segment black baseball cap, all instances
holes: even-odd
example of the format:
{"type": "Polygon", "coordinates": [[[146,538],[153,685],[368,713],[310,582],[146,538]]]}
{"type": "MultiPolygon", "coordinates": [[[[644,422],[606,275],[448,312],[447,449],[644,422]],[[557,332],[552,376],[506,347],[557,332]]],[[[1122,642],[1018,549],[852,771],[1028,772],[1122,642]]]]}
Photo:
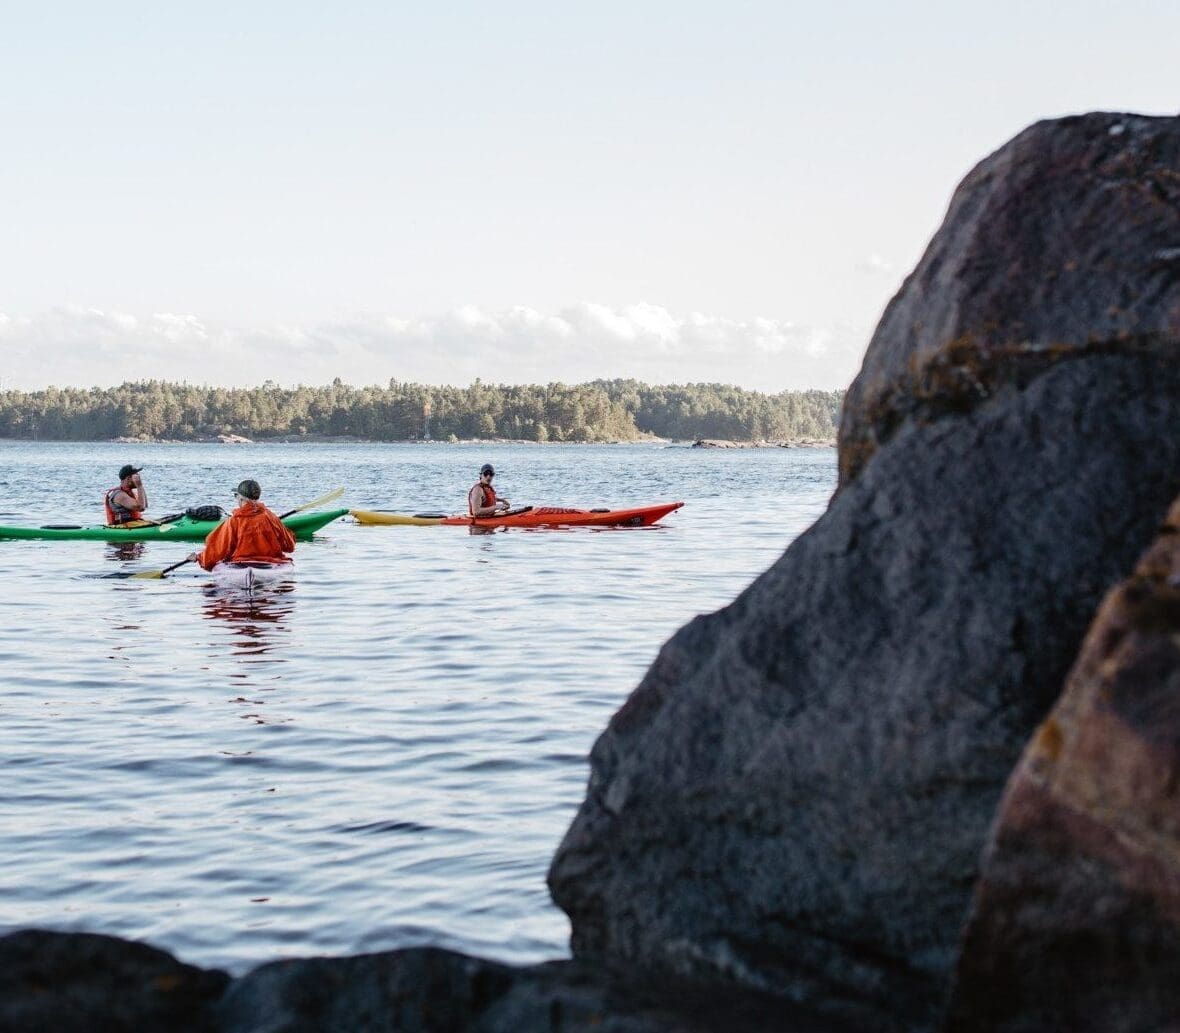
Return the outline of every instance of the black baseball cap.
{"type": "Polygon", "coordinates": [[[235,490],[237,494],[249,500],[259,500],[261,493],[261,488],[258,482],[252,479],[245,479],[240,482],[235,490]]]}
{"type": "Polygon", "coordinates": [[[486,463],[481,467],[480,472],[481,476],[485,474],[494,474],[495,472],[493,467],[490,463],[486,463]]]}
{"type": "Polygon", "coordinates": [[[134,474],[138,473],[143,469],[134,466],[130,464],[126,464],[120,468],[118,476],[120,480],[122,480],[134,474]]]}

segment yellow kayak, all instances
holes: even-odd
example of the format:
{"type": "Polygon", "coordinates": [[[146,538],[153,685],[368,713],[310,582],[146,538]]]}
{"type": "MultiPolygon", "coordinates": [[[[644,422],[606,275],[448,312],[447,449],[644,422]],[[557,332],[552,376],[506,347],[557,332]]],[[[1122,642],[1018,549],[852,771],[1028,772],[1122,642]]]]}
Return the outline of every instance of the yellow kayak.
{"type": "Polygon", "coordinates": [[[445,514],[423,514],[413,515],[391,512],[359,510],[353,509],[348,512],[359,524],[368,525],[430,526],[441,524],[445,518],[445,514]]]}

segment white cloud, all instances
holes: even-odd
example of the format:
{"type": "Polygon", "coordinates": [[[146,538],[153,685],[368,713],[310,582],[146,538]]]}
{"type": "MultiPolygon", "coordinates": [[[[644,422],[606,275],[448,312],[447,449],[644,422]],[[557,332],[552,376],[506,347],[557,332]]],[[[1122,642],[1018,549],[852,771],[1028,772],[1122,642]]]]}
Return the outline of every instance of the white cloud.
{"type": "Polygon", "coordinates": [[[862,272],[873,274],[888,274],[893,272],[894,266],[879,254],[873,253],[862,259],[857,265],[857,269],[862,272]]]}
{"type": "Polygon", "coordinates": [[[31,316],[0,313],[0,341],[8,386],[29,390],[49,386],[109,386],[128,380],[159,379],[222,386],[245,386],[272,380],[281,384],[324,384],[336,377],[355,385],[382,384],[392,379],[428,383],[467,384],[477,377],[496,383],[579,382],[600,378],[633,378],[651,383],[723,382],[766,391],[845,387],[857,370],[870,327],[811,327],[766,317],[735,319],[694,312],[681,317],[655,304],[642,303],[617,309],[585,301],[551,315],[523,306],[493,312],[469,305],[431,318],[361,317],[307,326],[215,326],[191,314],[156,312],[147,316],[67,306],[31,316]]]}

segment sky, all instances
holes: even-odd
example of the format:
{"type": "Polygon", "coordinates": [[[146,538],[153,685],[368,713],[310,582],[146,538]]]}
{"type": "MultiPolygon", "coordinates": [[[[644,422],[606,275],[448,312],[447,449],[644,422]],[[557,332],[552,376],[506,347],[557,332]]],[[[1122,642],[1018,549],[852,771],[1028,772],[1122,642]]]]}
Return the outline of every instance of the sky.
{"type": "Polygon", "coordinates": [[[408,3],[27,3],[0,0],[0,389],[108,385],[155,378],[213,385],[421,382],[438,384],[572,382],[628,376],[654,383],[722,382],[765,391],[848,386],[878,319],[941,221],[955,186],[978,161],[1037,119],[1099,109],[1175,115],[1180,109],[1174,42],[1180,38],[1180,5],[1125,3],[810,3],[780,2],[408,3]]]}

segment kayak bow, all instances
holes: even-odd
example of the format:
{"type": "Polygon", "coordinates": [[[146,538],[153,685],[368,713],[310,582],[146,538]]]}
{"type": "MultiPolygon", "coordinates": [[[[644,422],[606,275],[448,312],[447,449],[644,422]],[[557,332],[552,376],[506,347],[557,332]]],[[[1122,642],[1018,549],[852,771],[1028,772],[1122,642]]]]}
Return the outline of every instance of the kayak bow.
{"type": "Polygon", "coordinates": [[[223,562],[215,564],[210,573],[214,580],[220,587],[242,589],[252,592],[254,588],[271,585],[293,579],[295,570],[294,562],[223,562]]]}

